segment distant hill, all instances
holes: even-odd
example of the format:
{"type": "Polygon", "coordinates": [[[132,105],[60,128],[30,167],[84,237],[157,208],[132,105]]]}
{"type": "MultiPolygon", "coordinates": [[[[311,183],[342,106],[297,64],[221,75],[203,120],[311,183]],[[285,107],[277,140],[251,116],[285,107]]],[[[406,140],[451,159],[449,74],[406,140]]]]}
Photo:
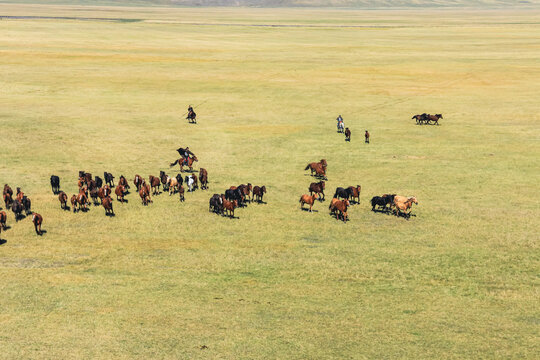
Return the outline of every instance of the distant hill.
{"type": "Polygon", "coordinates": [[[0,3],[21,3],[52,4],[95,5],[141,6],[197,6],[252,7],[347,7],[370,8],[417,7],[512,7],[535,6],[540,5],[540,0],[0,0],[0,3]]]}

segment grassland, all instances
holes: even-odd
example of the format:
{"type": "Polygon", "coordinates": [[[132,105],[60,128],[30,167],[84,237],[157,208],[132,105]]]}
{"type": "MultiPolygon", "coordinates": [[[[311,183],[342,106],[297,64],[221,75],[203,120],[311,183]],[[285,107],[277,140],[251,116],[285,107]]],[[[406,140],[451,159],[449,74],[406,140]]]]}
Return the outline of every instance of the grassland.
{"type": "Polygon", "coordinates": [[[142,21],[1,20],[0,30],[0,183],[21,187],[32,198],[34,210],[42,214],[47,235],[37,238],[28,218],[16,224],[10,212],[0,251],[0,358],[136,358],[266,358],[270,359],[389,358],[538,358],[539,292],[538,214],[540,57],[538,11],[390,11],[92,8],[1,5],[1,15],[112,17],[142,21]],[[132,194],[127,205],[114,204],[116,217],[107,219],[101,207],[79,215],[62,211],[48,184],[50,174],[60,175],[65,192],[74,193],[77,170],[128,176],[158,174],[174,159],[177,146],[189,145],[211,177],[210,191],[188,194],[185,204],[161,194],[147,208],[132,194]],[[362,204],[352,207],[349,224],[338,222],[327,214],[327,202],[315,204],[316,213],[300,212],[297,201],[312,180],[303,170],[307,163],[325,157],[329,163],[329,197],[336,186],[362,184],[362,204]],[[238,210],[234,221],[207,213],[208,196],[233,184],[249,182],[268,186],[267,203],[238,210]],[[370,212],[369,197],[388,192],[417,196],[419,202],[410,221],[370,212]],[[411,116],[420,112],[443,113],[442,126],[415,126],[411,116]],[[353,132],[353,141],[347,144],[335,131],[335,118],[340,112],[353,132]],[[198,104],[199,124],[191,127],[180,116],[189,104],[198,104]],[[225,26],[231,24],[318,25],[314,27],[225,26]],[[360,137],[366,128],[372,133],[372,143],[366,146],[360,137]],[[338,28],[344,24],[363,27],[338,28]]]}

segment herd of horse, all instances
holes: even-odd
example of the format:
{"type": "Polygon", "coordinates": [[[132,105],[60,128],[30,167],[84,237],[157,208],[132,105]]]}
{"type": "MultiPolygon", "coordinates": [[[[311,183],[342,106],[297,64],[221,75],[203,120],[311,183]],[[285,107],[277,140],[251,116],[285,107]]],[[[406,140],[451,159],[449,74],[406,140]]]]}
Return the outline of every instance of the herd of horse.
{"type": "MultiPolygon", "coordinates": [[[[311,183],[308,189],[309,194],[303,194],[300,198],[299,202],[302,210],[304,210],[304,204],[309,206],[309,212],[313,212],[313,207],[316,200],[325,201],[325,196],[324,192],[326,183],[323,179],[327,180],[326,175],[326,171],[328,163],[324,158],[317,162],[309,163],[304,170],[311,169],[311,175],[319,179],[320,181],[311,183]]],[[[409,197],[399,196],[395,194],[383,194],[385,195],[373,197],[371,201],[372,207],[372,211],[376,211],[388,213],[391,212],[397,216],[402,216],[408,219],[411,215],[412,204],[418,204],[416,197],[409,197]]],[[[361,185],[346,187],[337,187],[329,206],[330,214],[345,222],[348,220],[348,209],[351,204],[360,204],[361,185]]]]}
{"type": "Polygon", "coordinates": [[[412,119],[415,119],[417,125],[428,124],[426,125],[439,125],[438,121],[443,118],[442,114],[435,114],[435,115],[424,113],[422,114],[418,114],[413,116],[412,119]]]}

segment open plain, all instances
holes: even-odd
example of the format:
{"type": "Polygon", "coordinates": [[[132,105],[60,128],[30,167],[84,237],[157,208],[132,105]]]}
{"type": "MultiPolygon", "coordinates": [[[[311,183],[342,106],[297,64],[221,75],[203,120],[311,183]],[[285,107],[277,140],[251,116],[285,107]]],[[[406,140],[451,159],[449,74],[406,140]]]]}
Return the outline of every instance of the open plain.
{"type": "Polygon", "coordinates": [[[9,230],[0,232],[0,358],[101,358],[105,359],[196,358],[340,359],[407,358],[530,358],[539,358],[539,177],[540,11],[455,9],[384,11],[320,9],[140,8],[21,5],[0,4],[0,40],[0,185],[20,186],[44,219],[42,238],[35,235],[30,217],[16,223],[8,210],[9,230]],[[178,157],[175,148],[188,145],[209,173],[210,190],[186,193],[186,203],[162,193],[146,208],[133,191],[127,204],[113,203],[116,217],[106,217],[103,207],[93,207],[86,213],[63,212],[49,185],[50,174],[60,175],[62,188],[69,196],[76,192],[79,169],[102,177],[104,171],[128,177],[178,173],[167,165],[178,157]],[[267,186],[266,203],[236,210],[237,220],[208,213],[208,197],[233,185],[248,183],[267,186]],[[308,161],[328,160],[327,202],[316,202],[313,213],[300,211],[298,200],[313,180],[304,169],[308,161]],[[385,193],[416,196],[419,202],[409,220],[370,211],[369,198],[385,193]],[[328,215],[328,204],[336,186],[362,185],[361,204],[351,207],[347,224],[328,215]],[[439,126],[417,126],[410,116],[424,112],[444,114],[439,126]],[[339,113],[353,133],[349,144],[334,126],[339,113]],[[197,107],[198,125],[190,125],[182,117],[189,103],[197,107]],[[371,132],[371,144],[363,144],[363,131],[371,132]]]}

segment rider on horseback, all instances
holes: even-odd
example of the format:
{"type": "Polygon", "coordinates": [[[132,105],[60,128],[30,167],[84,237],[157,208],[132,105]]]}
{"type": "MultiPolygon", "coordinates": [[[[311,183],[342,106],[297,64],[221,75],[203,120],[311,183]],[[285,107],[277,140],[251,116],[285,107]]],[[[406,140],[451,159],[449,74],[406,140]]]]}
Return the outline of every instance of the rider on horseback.
{"type": "Polygon", "coordinates": [[[342,130],[344,128],[343,119],[341,115],[340,115],[336,118],[337,122],[337,125],[338,131],[342,130]]]}
{"type": "Polygon", "coordinates": [[[190,156],[195,156],[189,149],[189,147],[184,148],[186,149],[182,148],[177,149],[177,150],[182,157],[183,159],[183,163],[184,165],[188,165],[188,160],[190,156]]]}
{"type": "Polygon", "coordinates": [[[195,121],[196,117],[196,113],[194,111],[192,106],[190,105],[189,104],[188,110],[188,114],[186,118],[187,119],[191,121],[195,121]]]}

